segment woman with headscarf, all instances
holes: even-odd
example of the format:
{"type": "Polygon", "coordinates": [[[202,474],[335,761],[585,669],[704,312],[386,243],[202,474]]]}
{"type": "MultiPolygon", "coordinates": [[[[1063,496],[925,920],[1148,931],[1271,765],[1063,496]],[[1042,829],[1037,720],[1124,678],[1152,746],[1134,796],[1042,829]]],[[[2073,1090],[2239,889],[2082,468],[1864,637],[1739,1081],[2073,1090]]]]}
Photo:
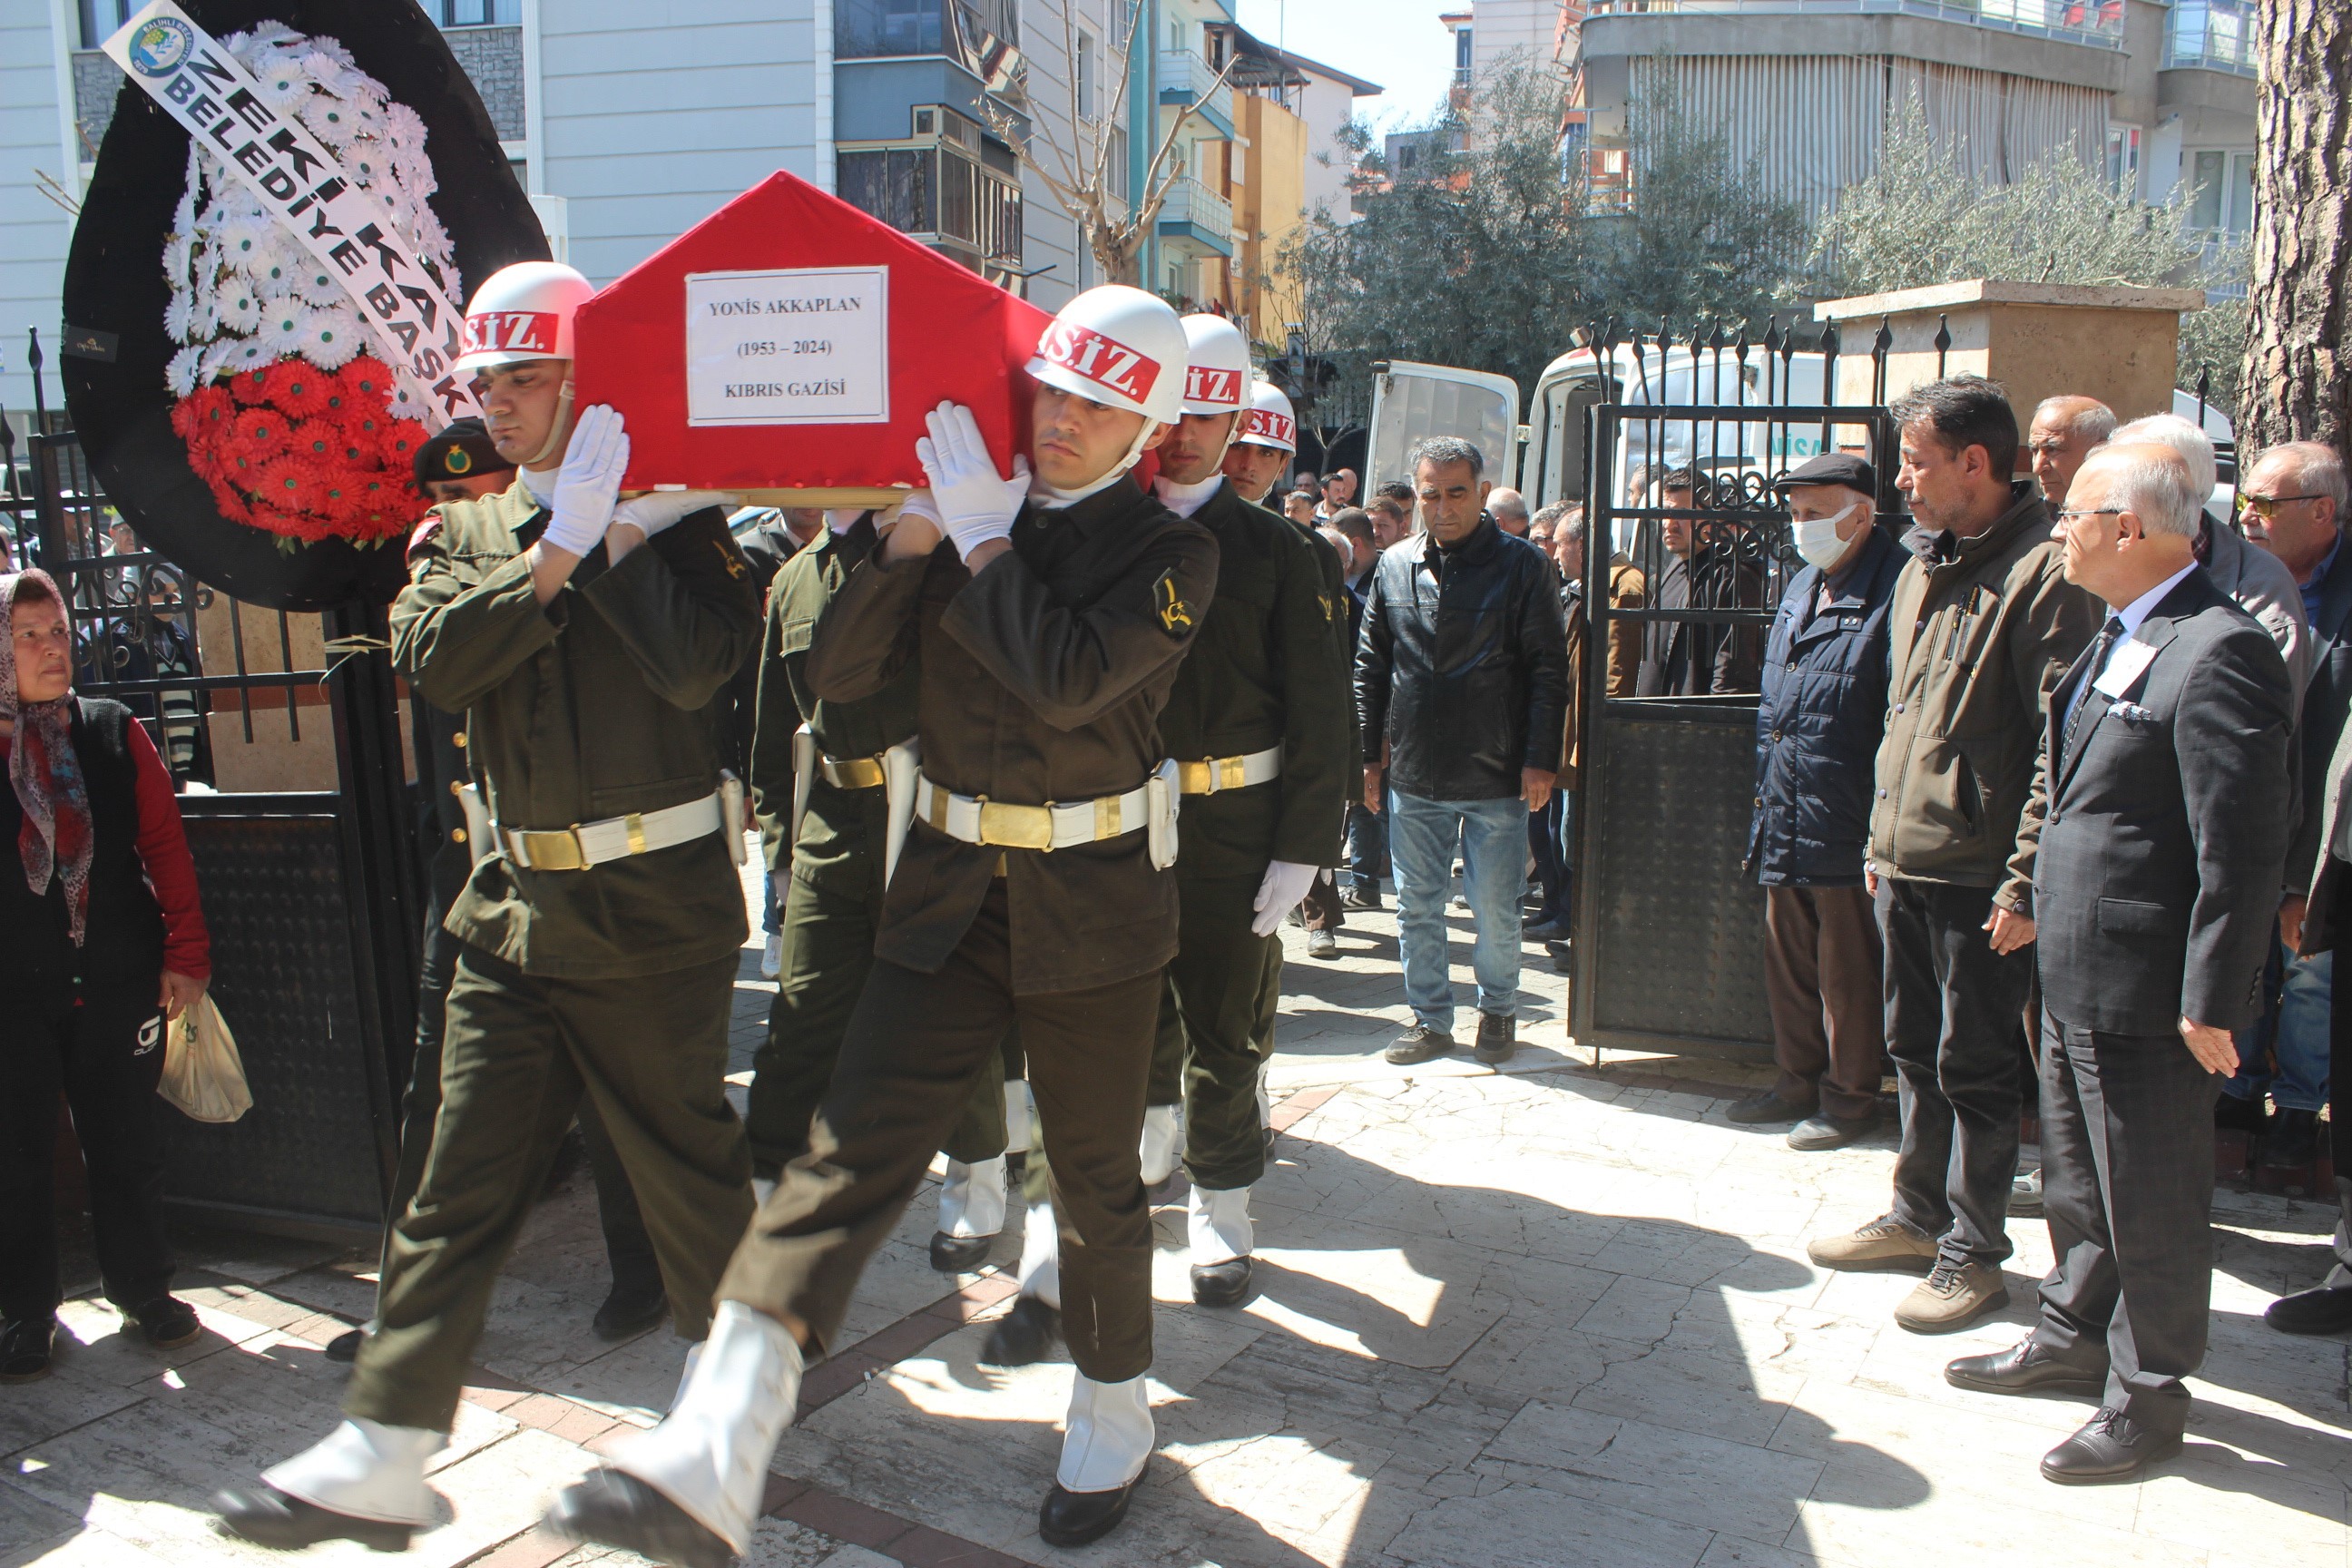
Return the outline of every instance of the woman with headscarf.
{"type": "Polygon", "coordinates": [[[164,1350],[190,1342],[201,1331],[194,1310],[168,1294],[176,1264],[165,1235],[157,1095],[166,1024],[201,998],[210,977],[209,944],[173,783],[145,730],[121,703],[74,695],[72,630],[62,593],[44,571],[0,574],[0,754],[9,786],[0,790],[0,988],[9,1020],[0,1034],[0,1382],[27,1382],[48,1373],[61,1289],[53,1188],[58,1098],[67,1101],[88,1172],[91,1215],[103,1290],[134,1332],[164,1350]]]}

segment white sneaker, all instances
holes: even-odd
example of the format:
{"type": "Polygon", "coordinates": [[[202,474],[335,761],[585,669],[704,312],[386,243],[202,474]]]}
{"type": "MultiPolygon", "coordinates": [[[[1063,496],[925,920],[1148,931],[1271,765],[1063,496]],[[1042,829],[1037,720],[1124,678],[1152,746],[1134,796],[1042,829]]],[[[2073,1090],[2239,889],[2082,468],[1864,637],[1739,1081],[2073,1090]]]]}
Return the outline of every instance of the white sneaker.
{"type": "Polygon", "coordinates": [[[782,961],[782,933],[769,933],[765,936],[761,964],[761,973],[764,979],[774,980],[780,976],[782,961]]]}
{"type": "Polygon", "coordinates": [[[423,1478],[425,1462],[447,1443],[446,1434],[432,1429],[388,1426],[355,1416],[345,1420],[319,1444],[262,1473],[263,1481],[278,1491],[334,1513],[371,1521],[427,1527],[434,1521],[431,1496],[423,1478]]]}
{"type": "Polygon", "coordinates": [[[650,1485],[741,1555],[747,1552],[764,1496],[769,1464],[782,1433],[794,1416],[803,1368],[801,1350],[782,1323],[739,1302],[720,1301],[700,1354],[694,1359],[676,1404],[660,1425],[614,1444],[608,1461],[612,1468],[650,1485]]]}
{"type": "Polygon", "coordinates": [[[1181,1106],[1150,1106],[1146,1109],[1139,1148],[1142,1183],[1148,1188],[1157,1185],[1170,1178],[1182,1146],[1181,1106]]]}

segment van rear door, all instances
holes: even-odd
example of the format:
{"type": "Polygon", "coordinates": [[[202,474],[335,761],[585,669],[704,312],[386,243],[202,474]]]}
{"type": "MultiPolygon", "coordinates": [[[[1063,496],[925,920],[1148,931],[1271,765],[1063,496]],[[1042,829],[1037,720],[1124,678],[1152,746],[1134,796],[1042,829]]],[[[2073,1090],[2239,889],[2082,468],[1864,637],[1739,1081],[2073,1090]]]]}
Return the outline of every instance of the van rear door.
{"type": "Polygon", "coordinates": [[[1376,485],[1392,480],[1412,481],[1406,457],[1415,444],[1431,437],[1457,437],[1477,445],[1485,458],[1485,475],[1500,486],[1515,479],[1518,439],[1518,393],[1512,378],[1472,370],[1396,361],[1376,375],[1362,494],[1369,495],[1376,485]]]}

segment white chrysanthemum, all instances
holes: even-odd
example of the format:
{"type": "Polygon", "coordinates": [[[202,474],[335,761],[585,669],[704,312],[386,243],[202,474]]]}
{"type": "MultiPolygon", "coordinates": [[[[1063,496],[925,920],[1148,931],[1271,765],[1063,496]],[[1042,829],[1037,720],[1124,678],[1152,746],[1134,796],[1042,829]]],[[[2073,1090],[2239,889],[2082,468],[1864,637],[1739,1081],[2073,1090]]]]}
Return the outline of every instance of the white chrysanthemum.
{"type": "Polygon", "coordinates": [[[275,252],[276,226],[259,216],[238,213],[218,223],[216,246],[226,263],[243,270],[250,270],[275,252]]]}
{"type": "Polygon", "coordinates": [[[245,279],[233,278],[218,289],[215,296],[217,321],[223,330],[241,334],[250,334],[258,329],[262,319],[262,309],[257,292],[245,279]]]}
{"type": "Polygon", "coordinates": [[[304,257],[303,263],[291,271],[294,295],[314,307],[328,307],[346,303],[351,296],[331,269],[318,262],[315,258],[304,257]]]}
{"type": "Polygon", "coordinates": [[[178,350],[167,364],[165,374],[168,388],[176,398],[186,398],[203,383],[203,363],[210,345],[192,345],[178,350]]]}
{"type": "Polygon", "coordinates": [[[347,306],[312,310],[304,314],[304,338],[299,353],[312,363],[326,370],[339,369],[364,349],[366,331],[356,310],[347,306]]]}
{"type": "Polygon", "coordinates": [[[426,139],[426,128],[420,115],[407,105],[396,102],[388,102],[383,113],[384,139],[396,150],[422,148],[426,139]]]}
{"type": "MultiPolygon", "coordinates": [[[[317,36],[309,39],[310,49],[346,68],[354,68],[354,60],[349,50],[335,38],[326,36],[317,36]]],[[[362,81],[378,92],[384,90],[362,73],[359,73],[362,81]]]]}
{"type": "Polygon", "coordinates": [[[164,323],[167,335],[173,342],[184,344],[192,342],[193,293],[184,286],[173,287],[165,309],[164,323]]]}
{"type": "Polygon", "coordinates": [[[257,338],[280,357],[300,353],[307,341],[307,328],[310,309],[289,295],[282,299],[264,301],[257,338]]]}
{"type": "Polygon", "coordinates": [[[256,338],[227,337],[218,340],[205,353],[203,377],[206,382],[273,363],[278,357],[256,338]]]}
{"type": "Polygon", "coordinates": [[[194,244],[187,228],[177,228],[167,240],[164,251],[164,275],[175,292],[186,289],[191,279],[194,256],[194,244]]]}
{"type": "Polygon", "coordinates": [[[204,291],[192,292],[187,342],[209,342],[220,334],[220,320],[214,294],[204,291]]]}
{"type": "Polygon", "coordinates": [[[243,63],[251,66],[272,43],[299,37],[290,26],[275,19],[264,19],[249,30],[231,35],[222,40],[225,47],[243,63]]]}
{"type": "Polygon", "coordinates": [[[356,131],[347,101],[341,97],[327,93],[314,93],[299,109],[303,124],[331,151],[340,153],[349,146],[356,131]]]}
{"type": "Polygon", "coordinates": [[[264,103],[281,114],[294,112],[301,101],[312,95],[312,81],[297,58],[282,56],[268,61],[257,73],[257,94],[264,103]]]}
{"type": "Polygon", "coordinates": [[[186,236],[192,233],[195,226],[197,209],[193,187],[184,189],[175,206],[172,221],[172,231],[177,236],[186,236]]]}
{"type": "Polygon", "coordinates": [[[423,421],[425,412],[423,405],[410,392],[406,382],[395,376],[394,386],[387,399],[388,413],[393,419],[423,421]]]}

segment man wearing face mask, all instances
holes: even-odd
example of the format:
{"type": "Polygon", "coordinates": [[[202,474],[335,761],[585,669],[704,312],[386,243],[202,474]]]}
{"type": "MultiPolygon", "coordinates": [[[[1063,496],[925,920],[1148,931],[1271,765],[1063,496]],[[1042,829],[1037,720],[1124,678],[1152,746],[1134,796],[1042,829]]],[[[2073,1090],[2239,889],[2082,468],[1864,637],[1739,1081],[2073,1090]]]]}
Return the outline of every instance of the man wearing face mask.
{"type": "Polygon", "coordinates": [[[1766,976],[1779,1076],[1772,1089],[1734,1103],[1727,1114],[1736,1124],[1792,1122],[1790,1146],[1809,1152],[1843,1147],[1875,1128],[1884,1042],[1883,945],[1863,867],[1874,761],[1884,731],[1888,676],[1889,608],[1904,552],[1874,521],[1875,479],[1870,464],[1852,455],[1824,453],[1776,481],[1790,509],[1794,546],[1808,564],[1790,583],[1771,630],[1761,675],[1755,809],[1744,863],[1766,889],[1766,976]]]}
{"type": "Polygon", "coordinates": [[[703,1338],[720,1272],[752,1209],[745,1138],[724,1091],[734,979],[746,926],[736,862],[741,852],[740,795],[723,778],[709,706],[758,638],[758,594],[714,493],[674,492],[618,503],[629,441],[612,408],[572,408],[572,318],[593,289],[570,267],[530,261],[494,273],[469,300],[457,372],[470,375],[494,447],[521,471],[500,494],[436,506],[409,542],[410,581],[391,609],[394,663],[423,700],[467,714],[466,755],[486,814],[468,840],[479,853],[444,923],[460,945],[446,1003],[441,1104],[422,1179],[387,1247],[374,1329],[360,1347],[341,1426],[319,1444],[213,1501],[226,1530],[278,1549],[346,1538],[396,1551],[434,1518],[424,1467],[446,1443],[496,1281],[583,1096],[593,1104],[635,1188],[681,1338],[703,1338]]]}
{"type": "Polygon", "coordinates": [[[1151,1360],[1151,1219],[1137,1153],[1165,966],[1179,948],[1173,793],[1157,721],[1216,588],[1217,538],[1135,488],[1129,470],[1181,417],[1187,342],[1176,312],[1140,289],[1108,284],[1078,296],[1048,325],[1026,370],[1034,384],[1030,448],[1007,479],[968,409],[941,405],[917,447],[931,485],[910,499],[887,542],[852,571],[814,634],[806,677],[819,700],[858,701],[916,659],[921,769],[912,791],[913,819],[885,899],[873,963],[804,1153],[789,1163],[734,1255],[709,1339],[664,1423],[612,1447],[610,1463],[561,1494],[549,1518],[553,1530],[691,1568],[719,1568],[748,1549],[775,1446],[796,1408],[804,1353],[834,1347],[864,1266],[898,1223],[975,1078],[1017,1020],[1050,1167],[1065,1330],[1076,1373],[1059,1468],[1037,1522],[1045,1543],[1076,1546],[1104,1536],[1123,1519],[1156,1443],[1147,1386],[1151,1360]]]}

